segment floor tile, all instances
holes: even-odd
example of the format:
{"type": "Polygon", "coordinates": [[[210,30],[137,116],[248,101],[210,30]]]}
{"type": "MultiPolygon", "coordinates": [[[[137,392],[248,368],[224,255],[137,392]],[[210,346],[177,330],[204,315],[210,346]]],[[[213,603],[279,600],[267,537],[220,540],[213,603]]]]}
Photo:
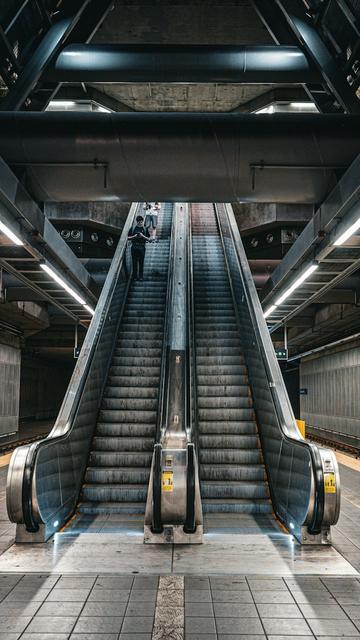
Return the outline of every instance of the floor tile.
{"type": "Polygon", "coordinates": [[[73,629],[76,622],[76,617],[57,617],[53,616],[49,617],[44,616],[34,617],[27,628],[27,632],[46,633],[58,633],[60,629],[62,633],[70,633],[73,629]]]}
{"type": "Polygon", "coordinates": [[[211,602],[211,592],[206,590],[185,590],[185,602],[211,602]]]}
{"type": "Polygon", "coordinates": [[[213,611],[213,607],[212,603],[207,603],[187,602],[185,605],[185,616],[194,617],[213,617],[214,613],[213,611]]]}
{"type": "Polygon", "coordinates": [[[225,603],[214,603],[214,611],[215,617],[220,618],[225,618],[229,617],[238,618],[254,618],[258,617],[257,609],[254,604],[225,603]]]}
{"type": "Polygon", "coordinates": [[[216,633],[215,620],[209,617],[185,617],[185,633],[186,635],[190,633],[195,634],[212,634],[216,633]]]}
{"type": "Polygon", "coordinates": [[[263,635],[263,628],[261,624],[260,619],[256,618],[218,618],[216,621],[217,630],[218,634],[240,634],[256,634],[263,635]]]}
{"type": "Polygon", "coordinates": [[[262,623],[263,623],[266,634],[271,635],[289,635],[290,637],[295,636],[303,636],[310,635],[310,631],[308,626],[305,620],[301,619],[294,618],[290,619],[270,618],[262,618],[262,623]]]}
{"type": "Polygon", "coordinates": [[[317,619],[346,619],[346,614],[340,606],[336,604],[329,604],[325,605],[317,604],[299,604],[299,607],[302,613],[305,618],[317,619]]]}
{"type": "Polygon", "coordinates": [[[84,602],[87,598],[90,592],[90,589],[77,588],[73,589],[67,588],[64,589],[55,587],[49,594],[47,598],[47,602],[84,602]]]}
{"type": "Polygon", "coordinates": [[[294,599],[290,592],[284,590],[278,591],[257,591],[252,591],[252,596],[255,602],[255,603],[270,604],[294,604],[294,599]]]}
{"type": "Polygon", "coordinates": [[[257,604],[258,611],[261,618],[301,618],[303,617],[301,612],[297,605],[293,604],[279,604],[274,603],[270,604],[257,604]]]}
{"type": "Polygon", "coordinates": [[[83,602],[51,602],[47,601],[42,604],[36,615],[39,616],[76,616],[80,615],[80,613],[83,607],[83,602]]]}
{"type": "Polygon", "coordinates": [[[119,633],[122,625],[123,619],[122,617],[99,616],[95,617],[90,617],[87,616],[79,618],[74,629],[74,633],[119,633]]]}
{"type": "Polygon", "coordinates": [[[236,603],[253,603],[253,599],[252,595],[250,591],[234,591],[212,590],[212,598],[213,602],[236,603]]]}
{"type": "Polygon", "coordinates": [[[0,618],[0,632],[4,633],[7,632],[23,632],[31,620],[31,617],[22,617],[4,616],[0,618]]]}
{"type": "Polygon", "coordinates": [[[349,620],[338,620],[308,619],[308,623],[313,633],[317,636],[321,636],[325,635],[332,636],[360,636],[360,634],[357,629],[355,625],[349,620]]]}
{"type": "Polygon", "coordinates": [[[155,589],[151,590],[134,590],[134,588],[131,592],[129,602],[155,602],[156,600],[157,592],[155,589]]]}
{"type": "Polygon", "coordinates": [[[151,633],[153,626],[153,617],[127,617],[127,615],[124,619],[122,629],[121,627],[121,632],[130,634],[133,633],[151,633]]]}
{"type": "Polygon", "coordinates": [[[127,602],[130,594],[130,590],[94,588],[89,595],[88,602],[93,602],[91,601],[100,602],[127,602]]]}
{"type": "Polygon", "coordinates": [[[112,616],[113,617],[124,617],[126,608],[126,603],[114,602],[87,602],[81,611],[81,616],[98,617],[112,616]]]}

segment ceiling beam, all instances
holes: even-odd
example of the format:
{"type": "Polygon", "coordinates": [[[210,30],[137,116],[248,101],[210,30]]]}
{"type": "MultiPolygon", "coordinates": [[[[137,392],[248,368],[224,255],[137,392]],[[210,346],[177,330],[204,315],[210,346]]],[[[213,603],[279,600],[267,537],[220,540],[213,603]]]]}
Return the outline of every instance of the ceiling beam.
{"type": "Polygon", "coordinates": [[[306,57],[299,48],[286,46],[241,46],[219,45],[156,45],[76,44],[65,47],[61,52],[47,74],[47,79],[52,82],[119,83],[254,83],[260,84],[269,83],[280,84],[314,82],[318,81],[318,74],[309,64],[306,57]]]}

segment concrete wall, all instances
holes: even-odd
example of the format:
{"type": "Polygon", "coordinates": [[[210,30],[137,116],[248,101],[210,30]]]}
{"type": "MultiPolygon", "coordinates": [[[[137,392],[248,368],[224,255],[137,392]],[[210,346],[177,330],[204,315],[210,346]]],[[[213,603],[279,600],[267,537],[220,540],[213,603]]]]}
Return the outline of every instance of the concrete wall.
{"type": "Polygon", "coordinates": [[[24,355],[22,360],[21,369],[20,396],[20,419],[34,419],[38,420],[56,417],[62,402],[72,371],[72,367],[57,361],[46,360],[35,356],[24,355]]]}
{"type": "MultiPolygon", "coordinates": [[[[19,409],[20,368],[21,354],[18,342],[18,339],[9,337],[6,344],[0,344],[0,437],[18,431],[19,409]]],[[[0,341],[3,341],[0,336],[0,341]]]]}
{"type": "Polygon", "coordinates": [[[309,425],[326,430],[337,439],[359,446],[360,442],[360,342],[343,346],[326,353],[320,353],[301,362],[300,369],[300,388],[307,389],[307,395],[300,395],[301,416],[309,425]]]}

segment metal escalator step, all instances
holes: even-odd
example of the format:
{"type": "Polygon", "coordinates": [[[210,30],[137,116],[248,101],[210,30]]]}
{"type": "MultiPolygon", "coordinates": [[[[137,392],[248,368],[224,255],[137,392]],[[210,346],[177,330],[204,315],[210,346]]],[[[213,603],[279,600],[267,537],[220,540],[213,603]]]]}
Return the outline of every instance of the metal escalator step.
{"type": "Polygon", "coordinates": [[[101,436],[133,437],[137,437],[154,438],[156,430],[156,425],[149,423],[100,423],[97,424],[96,432],[97,436],[101,436]]]}
{"type": "Polygon", "coordinates": [[[116,451],[91,451],[89,461],[90,466],[105,467],[126,467],[130,466],[135,467],[150,467],[152,459],[153,449],[146,451],[121,451],[123,452],[116,451]]]}
{"type": "Polygon", "coordinates": [[[223,374],[211,375],[201,374],[200,376],[198,372],[198,382],[199,388],[209,388],[212,386],[224,386],[224,388],[228,387],[237,386],[248,386],[247,377],[246,375],[234,374],[223,374]]]}
{"type": "Polygon", "coordinates": [[[229,500],[219,499],[205,499],[202,501],[203,513],[240,513],[255,514],[272,513],[272,506],[269,500],[261,499],[253,500],[227,499],[229,500]]]}
{"type": "Polygon", "coordinates": [[[111,452],[122,451],[126,452],[135,451],[143,452],[144,451],[152,451],[154,447],[154,438],[117,436],[95,436],[93,440],[92,451],[106,451],[111,452]]]}
{"type": "Polygon", "coordinates": [[[148,423],[155,424],[157,416],[157,411],[135,411],[121,410],[101,409],[99,413],[99,422],[133,423],[148,423]]]}
{"type": "Polygon", "coordinates": [[[101,407],[101,409],[106,410],[114,410],[120,412],[123,410],[136,412],[140,413],[150,411],[156,412],[158,403],[156,398],[130,398],[132,397],[125,398],[103,397],[101,407]]]}
{"type": "Polygon", "coordinates": [[[197,363],[200,365],[210,365],[215,364],[224,365],[222,364],[237,365],[244,364],[244,356],[238,352],[233,355],[227,355],[205,356],[197,356],[197,363]]]}
{"type": "Polygon", "coordinates": [[[217,375],[236,375],[247,376],[247,369],[245,365],[238,364],[236,365],[234,364],[202,365],[197,364],[197,368],[196,369],[198,378],[201,384],[204,377],[208,375],[214,376],[217,375]]]}
{"type": "Polygon", "coordinates": [[[119,358],[146,357],[159,359],[161,352],[161,347],[157,346],[153,347],[149,346],[142,347],[136,346],[132,348],[123,346],[115,348],[114,353],[113,360],[115,357],[117,362],[119,358]]]}
{"type": "Polygon", "coordinates": [[[242,480],[238,481],[224,481],[226,482],[202,480],[201,483],[201,491],[203,498],[222,499],[243,499],[250,500],[265,499],[269,497],[268,488],[264,481],[259,482],[255,481],[251,482],[242,480]]]}
{"type": "Polygon", "coordinates": [[[244,420],[248,421],[255,419],[254,409],[250,408],[234,409],[228,408],[199,408],[198,412],[199,420],[204,421],[240,421],[244,420]]]}
{"type": "Polygon", "coordinates": [[[239,435],[227,434],[222,435],[214,434],[205,434],[207,435],[200,434],[199,437],[200,446],[206,449],[210,449],[211,448],[225,450],[232,449],[236,450],[247,449],[254,449],[258,448],[259,444],[258,436],[256,435],[243,434],[239,435]]]}
{"type": "Polygon", "coordinates": [[[145,503],[127,502],[122,503],[92,502],[86,502],[84,503],[80,503],[78,509],[79,513],[92,515],[99,514],[145,514],[145,503]]]}
{"type": "Polygon", "coordinates": [[[216,434],[225,436],[230,434],[235,435],[244,435],[242,434],[257,435],[257,426],[255,421],[230,422],[216,421],[213,422],[199,421],[198,425],[199,429],[199,434],[204,435],[209,435],[216,434]]]}
{"type": "Polygon", "coordinates": [[[232,385],[230,384],[226,385],[218,384],[206,385],[202,385],[198,384],[198,397],[205,398],[212,398],[210,397],[219,398],[227,398],[232,397],[237,398],[244,397],[248,398],[250,394],[250,390],[248,385],[245,380],[242,384],[232,385]]]}
{"type": "MultiPolygon", "coordinates": [[[[158,399],[158,385],[149,387],[147,383],[146,386],[127,386],[119,383],[119,384],[110,383],[108,379],[108,384],[104,392],[103,398],[116,398],[123,399],[127,398],[150,399],[158,399]]],[[[132,385],[134,384],[134,380],[132,378],[132,385]]],[[[142,384],[144,384],[142,379],[142,384]]]]}
{"type": "Polygon", "coordinates": [[[118,484],[84,484],[82,491],[82,501],[99,502],[114,502],[119,503],[138,502],[142,503],[146,501],[148,488],[147,483],[142,485],[118,484]]]}
{"type": "Polygon", "coordinates": [[[160,366],[119,366],[111,366],[109,372],[109,377],[127,377],[131,379],[133,384],[135,379],[142,380],[142,379],[158,377],[160,373],[160,366]]]}
{"type": "Polygon", "coordinates": [[[85,482],[88,484],[92,483],[101,484],[147,484],[150,476],[150,468],[136,467],[88,467],[85,476],[85,482]]]}
{"type": "Polygon", "coordinates": [[[145,334],[149,336],[147,337],[140,333],[138,339],[134,339],[128,334],[124,334],[121,338],[117,340],[116,347],[114,351],[114,355],[121,355],[124,349],[129,350],[133,353],[135,349],[156,349],[161,351],[163,343],[163,341],[160,337],[159,339],[150,334],[145,334]]]}
{"type": "Polygon", "coordinates": [[[132,355],[134,356],[122,356],[121,358],[114,356],[112,360],[112,366],[137,366],[149,364],[151,366],[156,366],[160,367],[161,363],[161,358],[152,356],[132,355]]]}
{"type": "Polygon", "coordinates": [[[200,357],[207,356],[218,356],[220,355],[225,356],[234,355],[234,350],[239,348],[240,342],[237,344],[235,340],[231,338],[223,338],[219,336],[214,337],[205,337],[201,339],[197,339],[196,350],[196,355],[200,357]]]}
{"type": "Polygon", "coordinates": [[[264,466],[261,464],[257,465],[255,464],[249,465],[227,464],[215,464],[210,465],[204,464],[201,467],[201,477],[202,481],[206,480],[221,481],[229,480],[230,481],[238,481],[242,480],[247,481],[266,481],[266,476],[264,466]]]}
{"type": "MultiPolygon", "coordinates": [[[[109,375],[107,382],[109,388],[114,387],[112,388],[120,387],[125,394],[125,389],[129,389],[129,392],[134,389],[134,375],[109,375]]],[[[144,385],[143,389],[146,391],[150,388],[157,393],[159,382],[158,376],[142,376],[141,381],[142,385],[144,385]]],[[[142,387],[136,387],[138,393],[142,396],[142,387]]]]}
{"type": "Polygon", "coordinates": [[[209,449],[201,448],[199,456],[201,464],[214,464],[212,465],[221,464],[261,464],[262,460],[261,451],[258,449],[236,449],[238,450],[226,449],[221,450],[217,449],[209,449]]]}
{"type": "Polygon", "coordinates": [[[239,395],[231,396],[227,395],[212,396],[203,396],[199,394],[197,403],[199,410],[206,410],[210,411],[214,409],[225,410],[249,409],[253,407],[252,398],[248,395],[239,395]]]}

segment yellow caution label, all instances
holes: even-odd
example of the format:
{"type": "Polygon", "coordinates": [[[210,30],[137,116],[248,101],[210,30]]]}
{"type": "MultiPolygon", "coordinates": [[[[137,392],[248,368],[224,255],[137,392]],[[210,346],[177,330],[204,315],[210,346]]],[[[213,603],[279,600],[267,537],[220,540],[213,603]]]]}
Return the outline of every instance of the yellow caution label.
{"type": "Polygon", "coordinates": [[[173,492],[173,471],[163,471],[162,474],[162,491],[173,492]]]}
{"type": "Polygon", "coordinates": [[[324,479],[325,493],[335,493],[336,491],[336,486],[335,473],[333,472],[329,472],[324,474],[324,479]]]}

